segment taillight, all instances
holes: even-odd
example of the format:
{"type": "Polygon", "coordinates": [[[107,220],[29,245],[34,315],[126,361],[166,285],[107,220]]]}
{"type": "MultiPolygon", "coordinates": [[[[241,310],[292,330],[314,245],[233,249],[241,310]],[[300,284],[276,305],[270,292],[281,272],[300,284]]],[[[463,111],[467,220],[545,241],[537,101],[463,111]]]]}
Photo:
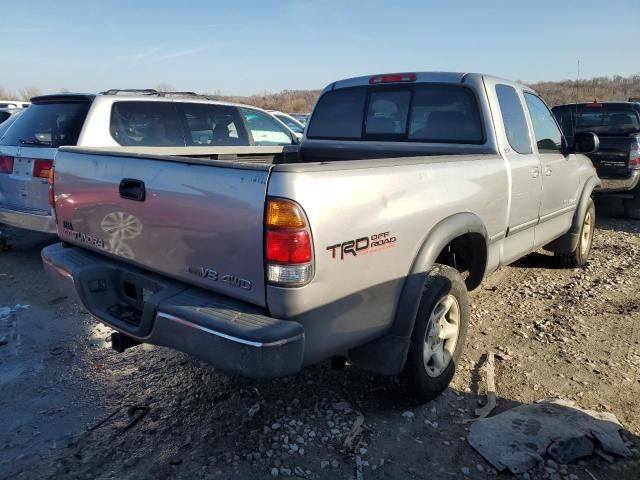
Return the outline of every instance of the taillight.
{"type": "Polygon", "coordinates": [[[298,204],[290,200],[273,198],[267,200],[267,206],[265,214],[265,252],[266,274],[269,283],[284,286],[298,286],[308,283],[313,275],[313,250],[309,225],[302,209],[298,204]]]}
{"type": "Polygon", "coordinates": [[[396,74],[390,74],[376,75],[369,78],[369,84],[393,83],[402,82],[415,82],[417,77],[415,73],[398,73],[396,74]]]}
{"type": "Polygon", "coordinates": [[[274,262],[291,264],[308,263],[311,259],[311,244],[308,232],[303,230],[301,231],[283,231],[267,230],[266,235],[267,235],[266,242],[267,247],[266,254],[266,258],[268,262],[274,262]]]}
{"type": "Polygon", "coordinates": [[[14,158],[10,156],[0,156],[0,173],[4,173],[9,174],[13,173],[14,162],[14,158]]]}
{"type": "Polygon", "coordinates": [[[640,143],[636,142],[631,144],[630,151],[629,164],[629,168],[635,170],[640,170],[640,143]]]}
{"type": "Polygon", "coordinates": [[[54,182],[54,167],[52,166],[49,171],[48,184],[49,182],[49,204],[52,210],[52,212],[55,208],[54,182]]]}
{"type": "Polygon", "coordinates": [[[34,161],[33,177],[48,179],[53,166],[53,160],[42,160],[38,159],[34,161]]]}

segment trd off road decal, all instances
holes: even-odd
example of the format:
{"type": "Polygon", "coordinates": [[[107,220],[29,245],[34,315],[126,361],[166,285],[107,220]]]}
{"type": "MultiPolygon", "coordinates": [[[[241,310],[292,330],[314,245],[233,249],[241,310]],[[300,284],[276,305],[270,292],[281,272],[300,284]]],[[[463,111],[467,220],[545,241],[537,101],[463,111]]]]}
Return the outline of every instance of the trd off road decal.
{"type": "Polygon", "coordinates": [[[331,252],[331,258],[336,259],[344,260],[345,256],[356,256],[363,255],[383,250],[394,247],[397,242],[397,238],[390,232],[383,232],[374,234],[369,236],[347,241],[326,247],[327,251],[331,252]]]}

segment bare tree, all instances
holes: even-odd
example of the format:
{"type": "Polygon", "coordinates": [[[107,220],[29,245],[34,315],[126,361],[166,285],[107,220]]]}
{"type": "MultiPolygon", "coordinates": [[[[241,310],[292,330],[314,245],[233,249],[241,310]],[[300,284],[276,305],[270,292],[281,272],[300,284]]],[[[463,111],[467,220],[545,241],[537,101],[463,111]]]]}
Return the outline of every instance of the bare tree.
{"type": "Polygon", "coordinates": [[[156,84],[155,89],[159,92],[169,92],[176,91],[176,89],[173,85],[166,83],[161,83],[157,85],[156,84]]]}
{"type": "Polygon", "coordinates": [[[19,95],[22,100],[27,101],[28,101],[33,97],[37,96],[41,94],[41,92],[39,88],[34,86],[26,86],[28,87],[21,88],[19,91],[19,95]]]}

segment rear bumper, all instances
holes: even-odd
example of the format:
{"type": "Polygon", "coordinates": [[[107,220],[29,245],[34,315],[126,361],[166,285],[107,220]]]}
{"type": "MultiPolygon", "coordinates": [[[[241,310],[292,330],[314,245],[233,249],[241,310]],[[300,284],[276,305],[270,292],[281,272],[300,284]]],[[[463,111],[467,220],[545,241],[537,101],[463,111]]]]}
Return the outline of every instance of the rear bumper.
{"type": "Polygon", "coordinates": [[[640,171],[634,171],[626,178],[601,178],[602,184],[596,191],[598,193],[603,193],[626,192],[635,189],[640,183],[640,171]]]}
{"type": "Polygon", "coordinates": [[[46,233],[57,233],[55,218],[51,215],[38,214],[12,209],[5,206],[0,206],[0,223],[9,225],[15,227],[46,233]]]}
{"type": "Polygon", "coordinates": [[[142,342],[170,347],[195,356],[227,372],[257,378],[269,378],[295,373],[302,368],[305,338],[304,328],[299,323],[270,318],[258,307],[220,295],[183,284],[101,256],[79,248],[64,248],[61,243],[46,247],[41,253],[46,271],[63,292],[82,303],[91,313],[113,328],[142,342]]]}

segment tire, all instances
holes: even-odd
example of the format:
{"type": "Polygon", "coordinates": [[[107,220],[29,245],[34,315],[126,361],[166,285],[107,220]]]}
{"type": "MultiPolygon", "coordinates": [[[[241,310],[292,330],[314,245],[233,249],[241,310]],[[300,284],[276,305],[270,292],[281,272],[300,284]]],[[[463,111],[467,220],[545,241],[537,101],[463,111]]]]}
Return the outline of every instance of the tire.
{"type": "Polygon", "coordinates": [[[625,200],[624,207],[624,217],[637,220],[640,219],[640,187],[636,187],[634,194],[634,198],[625,200]]]}
{"type": "Polygon", "coordinates": [[[436,397],[446,389],[454,376],[456,366],[462,354],[466,338],[469,319],[469,298],[465,283],[458,271],[451,267],[437,264],[430,273],[425,285],[419,305],[404,373],[408,386],[415,394],[419,401],[426,402],[436,397]],[[448,327],[441,323],[435,325],[434,320],[444,321],[448,327]],[[441,339],[448,331],[451,336],[441,339]],[[440,354],[439,349],[438,344],[443,348],[440,354]],[[457,327],[457,331],[453,331],[451,327],[457,327]]]}
{"type": "Polygon", "coordinates": [[[555,253],[555,256],[562,266],[569,268],[576,268],[585,265],[590,257],[595,227],[596,214],[593,200],[590,198],[581,224],[578,242],[574,251],[569,253],[555,253]]]}

